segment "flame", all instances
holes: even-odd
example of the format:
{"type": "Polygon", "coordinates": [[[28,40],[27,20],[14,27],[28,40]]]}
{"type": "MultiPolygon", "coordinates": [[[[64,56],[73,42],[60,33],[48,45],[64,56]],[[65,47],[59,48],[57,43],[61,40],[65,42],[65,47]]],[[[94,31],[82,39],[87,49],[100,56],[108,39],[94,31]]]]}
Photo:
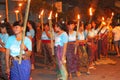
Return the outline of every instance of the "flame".
{"type": "Polygon", "coordinates": [[[58,17],[58,13],[56,13],[55,17],[57,18],[58,17]]]}
{"type": "Polygon", "coordinates": [[[52,19],[52,11],[51,11],[49,16],[48,19],[52,19]]]}
{"type": "Polygon", "coordinates": [[[42,10],[40,15],[43,15],[44,11],[45,10],[42,10]]]}
{"type": "Polygon", "coordinates": [[[22,5],[22,3],[19,3],[20,8],[22,5]]]}
{"type": "Polygon", "coordinates": [[[102,21],[104,21],[104,17],[102,17],[102,21]]]}
{"type": "Polygon", "coordinates": [[[41,16],[39,13],[39,18],[40,20],[41,16]]]}
{"type": "Polygon", "coordinates": [[[78,19],[80,19],[80,15],[78,13],[78,19]]]}
{"type": "Polygon", "coordinates": [[[105,25],[107,24],[103,21],[102,24],[105,25]]]}
{"type": "Polygon", "coordinates": [[[2,16],[3,15],[0,15],[0,19],[2,16]]]}
{"type": "Polygon", "coordinates": [[[114,16],[114,12],[112,12],[112,16],[114,16]]]}
{"type": "Polygon", "coordinates": [[[90,15],[91,17],[92,15],[92,8],[89,9],[90,15]]]}
{"type": "Polygon", "coordinates": [[[15,10],[15,13],[19,13],[19,10],[15,10]]]}

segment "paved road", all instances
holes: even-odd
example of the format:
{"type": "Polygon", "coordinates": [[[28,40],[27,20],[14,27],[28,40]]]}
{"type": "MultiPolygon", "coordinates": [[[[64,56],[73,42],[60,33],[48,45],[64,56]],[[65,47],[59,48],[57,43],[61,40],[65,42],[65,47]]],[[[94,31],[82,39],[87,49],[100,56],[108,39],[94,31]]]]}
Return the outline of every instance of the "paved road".
{"type": "MultiPolygon", "coordinates": [[[[96,65],[96,69],[94,70],[90,70],[91,74],[89,75],[88,75],[83,71],[85,70],[81,70],[82,72],[81,76],[80,77],[76,77],[74,73],[73,74],[73,80],[120,80],[120,58],[119,58],[115,56],[110,56],[110,59],[103,59],[99,62],[102,62],[98,65],[96,65]],[[115,62],[117,62],[116,64],[112,64],[115,62]]],[[[33,70],[31,75],[33,79],[34,80],[57,80],[56,78],[56,74],[55,69],[52,69],[49,67],[39,63],[36,63],[36,68],[34,71],[33,70]]]]}

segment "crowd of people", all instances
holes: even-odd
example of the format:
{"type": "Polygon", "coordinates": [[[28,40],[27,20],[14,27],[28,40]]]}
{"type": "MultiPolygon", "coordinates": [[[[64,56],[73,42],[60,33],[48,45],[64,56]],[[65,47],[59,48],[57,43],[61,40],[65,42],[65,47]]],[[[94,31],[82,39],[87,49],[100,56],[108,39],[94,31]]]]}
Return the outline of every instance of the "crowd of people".
{"type": "Polygon", "coordinates": [[[52,65],[56,71],[58,80],[66,80],[68,79],[72,80],[72,75],[74,72],[78,78],[81,75],[80,70],[81,66],[85,68],[87,74],[90,74],[90,69],[96,69],[94,64],[99,64],[99,60],[104,57],[105,58],[109,57],[108,56],[108,51],[110,50],[114,50],[116,51],[118,57],[120,57],[120,33],[119,35],[120,29],[120,24],[117,24],[113,26],[112,26],[108,23],[113,21],[106,21],[105,23],[101,22],[98,24],[94,21],[92,21],[86,24],[82,22],[80,22],[80,26],[74,21],[71,20],[63,24],[61,21],[53,24],[52,27],[47,23],[44,24],[42,29],[41,25],[37,25],[36,23],[32,21],[28,21],[27,24],[26,35],[24,39],[23,43],[21,43],[23,36],[22,37],[23,31],[23,24],[19,21],[14,22],[12,25],[7,22],[1,23],[0,26],[0,53],[2,72],[2,77],[6,80],[30,80],[31,69],[32,70],[36,69],[35,68],[35,54],[39,53],[44,56],[44,63],[47,65],[52,65]],[[22,56],[19,56],[21,51],[22,49],[22,56]],[[20,57],[22,58],[21,63],[19,63],[20,59],[20,57]],[[116,46],[115,47],[115,49],[113,49],[114,47],[111,46],[116,46]],[[78,31],[77,29],[78,26],[78,31]]]}

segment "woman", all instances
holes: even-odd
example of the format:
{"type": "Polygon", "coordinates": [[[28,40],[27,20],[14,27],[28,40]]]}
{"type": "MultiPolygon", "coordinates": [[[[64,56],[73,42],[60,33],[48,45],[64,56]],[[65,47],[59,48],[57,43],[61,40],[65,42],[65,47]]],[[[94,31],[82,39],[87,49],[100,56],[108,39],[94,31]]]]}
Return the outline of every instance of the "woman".
{"type": "Polygon", "coordinates": [[[66,51],[68,39],[68,36],[66,32],[64,31],[65,29],[63,28],[67,27],[62,24],[58,23],[56,23],[55,28],[56,33],[55,38],[55,54],[57,62],[58,70],[58,77],[60,74],[61,78],[59,76],[58,80],[60,79],[65,80],[67,80],[68,75],[67,72],[65,65],[66,63],[66,51]]]}
{"type": "Polygon", "coordinates": [[[88,56],[86,48],[86,42],[85,37],[84,24],[82,24],[79,29],[78,38],[78,43],[79,41],[78,45],[79,44],[78,48],[79,58],[80,61],[79,62],[80,67],[86,67],[87,69],[87,74],[89,74],[88,65],[88,56]]]}
{"type": "Polygon", "coordinates": [[[67,71],[68,69],[69,78],[72,79],[72,74],[74,71],[79,78],[80,74],[78,64],[78,55],[76,54],[75,53],[76,39],[76,31],[74,31],[75,25],[73,21],[69,21],[71,22],[68,22],[68,38],[69,40],[67,48],[67,55],[66,53],[67,61],[67,71]]]}
{"type": "Polygon", "coordinates": [[[31,62],[31,69],[34,70],[35,68],[34,64],[35,62],[34,58],[35,54],[34,51],[35,53],[35,28],[36,26],[34,22],[32,21],[28,21],[27,26],[27,30],[25,31],[27,31],[26,35],[31,39],[32,43],[32,49],[31,62]]]}
{"type": "Polygon", "coordinates": [[[2,78],[6,80],[7,78],[7,76],[5,72],[6,68],[5,61],[5,52],[6,48],[5,50],[5,45],[10,34],[11,35],[12,34],[12,30],[10,24],[6,22],[4,24],[3,22],[0,26],[0,33],[1,31],[0,36],[0,52],[1,58],[0,56],[1,60],[1,66],[2,74],[2,78]]]}
{"type": "Polygon", "coordinates": [[[86,31],[87,37],[86,35],[87,43],[88,50],[89,64],[89,69],[95,69],[94,65],[93,64],[94,61],[94,64],[98,55],[97,54],[97,47],[95,43],[95,33],[96,32],[92,31],[92,27],[91,24],[88,24],[87,27],[88,29],[86,31]]]}
{"type": "Polygon", "coordinates": [[[30,39],[26,37],[25,37],[23,45],[22,43],[21,45],[22,35],[23,28],[19,22],[15,22],[13,25],[13,30],[15,34],[15,35],[9,37],[5,46],[6,50],[6,71],[9,76],[10,76],[10,80],[29,80],[30,78],[30,74],[31,66],[30,59],[32,48],[32,44],[30,39]],[[19,64],[19,59],[20,55],[19,57],[20,53],[20,49],[22,49],[22,57],[21,64],[19,64]],[[11,65],[9,65],[9,61],[11,61],[11,65]]]}
{"type": "Polygon", "coordinates": [[[45,57],[45,64],[49,64],[50,66],[50,64],[54,65],[54,59],[52,54],[51,43],[51,37],[50,33],[51,35],[49,24],[47,22],[44,26],[44,32],[43,30],[41,38],[42,46],[42,52],[44,53],[45,57]]]}

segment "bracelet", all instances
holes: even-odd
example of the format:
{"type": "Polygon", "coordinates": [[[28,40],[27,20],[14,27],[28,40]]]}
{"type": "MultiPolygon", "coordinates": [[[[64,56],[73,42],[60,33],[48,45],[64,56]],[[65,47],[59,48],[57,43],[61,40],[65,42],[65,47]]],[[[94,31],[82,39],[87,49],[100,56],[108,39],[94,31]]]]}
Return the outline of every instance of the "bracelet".
{"type": "Polygon", "coordinates": [[[28,51],[28,48],[25,48],[24,51],[28,51]]]}

